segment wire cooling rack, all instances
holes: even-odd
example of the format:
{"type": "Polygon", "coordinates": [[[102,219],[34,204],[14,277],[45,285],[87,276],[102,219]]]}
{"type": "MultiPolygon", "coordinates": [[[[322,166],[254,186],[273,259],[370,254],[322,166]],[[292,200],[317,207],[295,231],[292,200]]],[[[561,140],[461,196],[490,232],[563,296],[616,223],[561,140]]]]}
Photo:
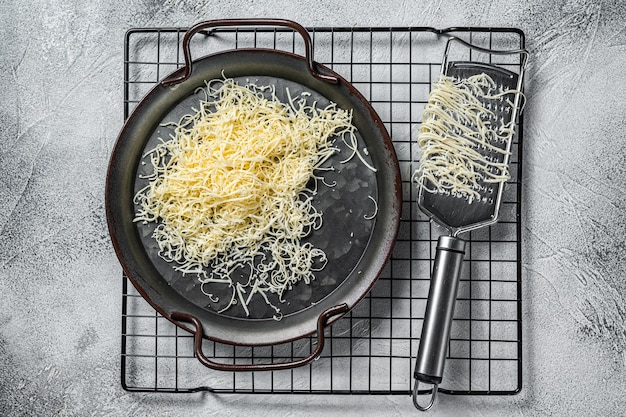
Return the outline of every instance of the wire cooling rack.
{"type": "MultiPolygon", "coordinates": [[[[123,388],[130,391],[175,392],[211,391],[221,393],[411,394],[414,359],[417,352],[436,241],[443,231],[419,212],[416,202],[417,192],[411,178],[419,160],[419,150],[415,140],[432,82],[438,77],[446,39],[450,34],[488,49],[516,49],[525,47],[522,31],[506,28],[455,28],[443,30],[422,27],[392,28],[309,28],[314,45],[314,60],[328,66],[352,83],[374,106],[391,136],[400,162],[403,194],[403,209],[398,241],[387,266],[368,296],[327,331],[327,342],[321,357],[309,365],[285,371],[229,373],[211,370],[200,364],[193,355],[193,336],[175,326],[156,312],[123,276],[121,352],[121,381],[123,388]]],[[[512,147],[511,178],[505,189],[499,222],[495,225],[466,235],[468,242],[449,345],[445,372],[440,391],[449,394],[504,395],[518,393],[522,386],[521,281],[521,220],[520,216],[522,133],[522,119],[512,147]]],[[[185,28],[140,28],[127,31],[125,42],[124,77],[124,104],[125,118],[154,84],[184,63],[180,47],[185,28]]],[[[197,57],[222,50],[253,47],[273,48],[304,54],[300,38],[289,31],[266,28],[230,29],[203,33],[192,41],[193,54],[197,57]]],[[[316,339],[307,337],[294,342],[266,347],[239,347],[204,341],[204,353],[215,360],[230,363],[263,363],[300,358],[310,352],[316,339]]],[[[519,72],[520,56],[499,56],[467,50],[450,51],[449,59],[488,62],[519,72]]]]}

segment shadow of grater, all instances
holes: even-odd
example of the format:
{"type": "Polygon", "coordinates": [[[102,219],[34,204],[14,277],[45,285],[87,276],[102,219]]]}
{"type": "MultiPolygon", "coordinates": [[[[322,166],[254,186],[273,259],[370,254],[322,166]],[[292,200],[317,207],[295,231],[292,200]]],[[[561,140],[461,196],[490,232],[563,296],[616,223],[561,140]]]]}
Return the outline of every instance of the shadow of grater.
{"type": "MultiPolygon", "coordinates": [[[[422,411],[430,409],[434,403],[438,387],[442,379],[460,274],[464,258],[466,241],[458,236],[463,233],[496,223],[505,182],[489,183],[482,180],[478,180],[478,188],[481,198],[473,199],[461,198],[450,193],[432,192],[425,190],[429,183],[429,179],[421,179],[419,183],[418,206],[429,218],[447,229],[448,235],[440,236],[437,244],[428,297],[414,373],[413,401],[416,408],[422,411]],[[423,406],[418,401],[420,383],[432,384],[432,389],[425,391],[431,395],[427,405],[423,406]]],[[[442,65],[442,75],[462,80],[484,73],[490,77],[502,90],[513,90],[512,100],[501,97],[483,99],[483,105],[493,113],[491,128],[495,129],[512,122],[515,128],[520,105],[523,76],[528,54],[526,50],[521,49],[501,51],[482,48],[468,43],[458,38],[452,37],[447,42],[442,65]],[[503,55],[518,54],[521,58],[519,74],[496,65],[478,62],[460,61],[448,62],[448,53],[452,42],[457,42],[472,50],[491,55],[503,55]]],[[[486,147],[477,146],[474,149],[494,163],[503,164],[508,167],[510,155],[510,150],[514,134],[510,134],[506,141],[489,143],[505,152],[495,152],[486,147]]]]}

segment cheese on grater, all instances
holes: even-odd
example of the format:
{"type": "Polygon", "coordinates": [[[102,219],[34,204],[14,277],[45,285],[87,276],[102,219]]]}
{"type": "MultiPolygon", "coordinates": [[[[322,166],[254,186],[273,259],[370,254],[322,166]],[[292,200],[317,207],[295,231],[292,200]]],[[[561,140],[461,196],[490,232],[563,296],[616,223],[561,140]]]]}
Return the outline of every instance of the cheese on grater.
{"type": "Polygon", "coordinates": [[[509,177],[508,165],[497,161],[498,158],[488,158],[487,153],[508,154],[508,148],[502,144],[507,143],[513,134],[514,120],[506,123],[493,117],[495,113],[485,106],[484,101],[493,100],[494,105],[513,107],[507,96],[515,94],[516,90],[502,90],[487,74],[480,74],[461,80],[442,75],[434,85],[423,113],[423,120],[419,131],[418,142],[421,149],[420,165],[414,177],[426,191],[444,193],[468,199],[470,202],[483,199],[485,187],[494,184],[505,182],[509,177]],[[486,149],[490,152],[478,152],[486,149]]]}

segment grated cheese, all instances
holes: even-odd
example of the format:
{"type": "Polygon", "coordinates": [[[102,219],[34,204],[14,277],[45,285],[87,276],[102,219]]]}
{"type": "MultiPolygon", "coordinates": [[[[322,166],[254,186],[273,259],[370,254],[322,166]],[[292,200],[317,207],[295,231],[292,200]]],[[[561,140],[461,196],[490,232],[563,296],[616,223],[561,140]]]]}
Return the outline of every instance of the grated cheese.
{"type": "MultiPolygon", "coordinates": [[[[509,151],[501,145],[508,142],[514,133],[514,120],[507,123],[495,119],[495,114],[483,104],[485,100],[496,100],[502,107],[507,95],[518,93],[513,90],[503,90],[487,75],[483,73],[461,80],[443,76],[435,83],[427,104],[423,112],[423,118],[418,137],[418,143],[422,151],[419,169],[414,173],[414,178],[427,192],[442,193],[468,199],[470,203],[475,200],[486,201],[485,193],[487,185],[479,184],[497,184],[506,181],[509,177],[508,164],[498,162],[499,158],[489,157],[486,153],[491,152],[497,155],[508,155],[509,151]]],[[[513,105],[507,99],[507,106],[513,105]]]]}
{"type": "Polygon", "coordinates": [[[223,312],[240,303],[247,317],[250,313],[248,307],[253,297],[262,297],[274,310],[276,319],[280,319],[282,311],[268,299],[268,293],[275,294],[281,302],[294,284],[303,281],[308,284],[328,260],[324,251],[300,240],[322,226],[322,214],[312,204],[319,182],[332,188],[315,171],[330,169],[321,167],[338,149],[334,145],[334,137],[340,137],[353,152],[346,161],[359,154],[351,112],[339,108],[333,103],[322,109],[306,103],[307,94],[289,98],[286,105],[277,99],[274,87],[252,85],[240,86],[232,78],[210,81],[203,90],[207,96],[193,113],[186,115],[174,127],[174,134],[146,154],[154,169],[147,186],[136,194],[135,201],[138,206],[135,221],[158,222],[153,234],[160,249],[159,255],[184,274],[193,273],[199,274],[203,292],[216,304],[219,300],[211,289],[216,285],[228,286],[231,298],[219,312],[223,312]],[[236,271],[250,271],[246,282],[235,282],[231,276],[236,271]]]}

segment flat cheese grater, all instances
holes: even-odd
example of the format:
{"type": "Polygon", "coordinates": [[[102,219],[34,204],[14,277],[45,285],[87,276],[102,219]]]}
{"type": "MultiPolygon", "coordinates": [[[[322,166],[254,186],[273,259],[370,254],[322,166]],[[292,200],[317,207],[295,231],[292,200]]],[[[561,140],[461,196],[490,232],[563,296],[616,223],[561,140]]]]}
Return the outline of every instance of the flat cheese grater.
{"type": "MultiPolygon", "coordinates": [[[[460,238],[459,234],[496,223],[505,182],[489,183],[480,178],[475,189],[481,195],[477,198],[460,197],[458,193],[441,191],[433,192],[436,187],[427,177],[419,179],[418,204],[421,210],[434,221],[447,229],[449,235],[439,237],[437,245],[426,308],[414,373],[413,401],[416,408],[422,411],[430,409],[434,403],[438,387],[442,379],[460,274],[464,258],[466,241],[460,238]],[[432,384],[428,405],[422,406],[418,400],[420,383],[432,384]]],[[[484,107],[490,111],[489,129],[496,131],[504,126],[515,127],[520,103],[524,71],[528,55],[527,51],[522,49],[499,51],[477,47],[453,36],[447,41],[442,68],[442,75],[458,80],[466,80],[474,76],[485,74],[494,80],[498,92],[511,91],[504,95],[483,90],[486,97],[480,97],[484,107]],[[451,42],[458,42],[473,50],[490,55],[518,54],[521,59],[519,75],[496,65],[478,62],[448,62],[448,54],[451,42]]],[[[504,174],[508,169],[511,145],[514,135],[511,131],[503,141],[490,142],[488,146],[475,145],[474,150],[493,164],[502,168],[495,168],[496,174],[504,174]],[[500,151],[494,151],[492,147],[498,147],[500,151]]]]}

